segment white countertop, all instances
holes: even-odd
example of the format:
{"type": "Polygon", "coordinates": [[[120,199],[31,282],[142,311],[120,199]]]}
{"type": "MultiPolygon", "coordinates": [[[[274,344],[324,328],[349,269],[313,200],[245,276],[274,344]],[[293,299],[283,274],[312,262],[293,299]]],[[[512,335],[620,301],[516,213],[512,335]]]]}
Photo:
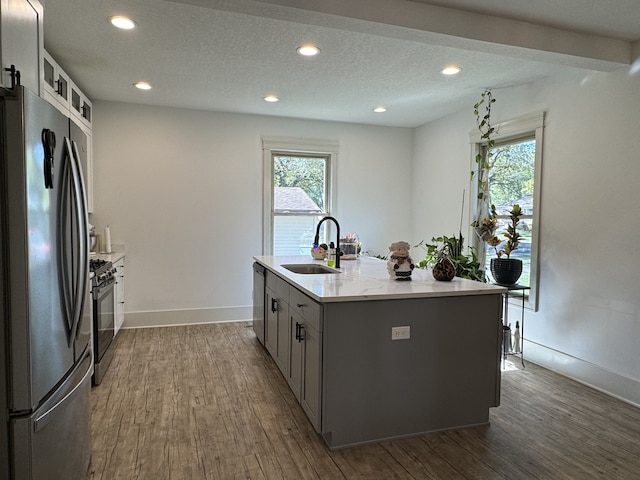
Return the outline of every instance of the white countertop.
{"type": "Polygon", "coordinates": [[[355,260],[342,260],[337,274],[296,274],[281,266],[287,264],[311,264],[326,265],[325,261],[313,259],[309,256],[253,256],[254,260],[290,283],[319,302],[332,302],[435,297],[477,295],[503,293],[508,290],[503,287],[455,277],[451,282],[436,281],[429,270],[414,268],[411,281],[397,281],[388,277],[386,261],[370,257],[361,257],[355,260]]]}
{"type": "Polygon", "coordinates": [[[91,252],[90,259],[96,259],[103,260],[114,263],[126,256],[124,251],[121,252],[101,253],[97,253],[91,252]]]}

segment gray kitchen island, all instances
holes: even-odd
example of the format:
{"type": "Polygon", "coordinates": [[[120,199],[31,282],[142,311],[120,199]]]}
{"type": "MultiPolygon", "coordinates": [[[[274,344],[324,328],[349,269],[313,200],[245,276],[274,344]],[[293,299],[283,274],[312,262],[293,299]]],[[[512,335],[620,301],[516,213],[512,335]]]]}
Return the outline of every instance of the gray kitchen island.
{"type": "Polygon", "coordinates": [[[293,391],[316,431],[320,433],[330,448],[340,448],[376,441],[489,423],[489,407],[499,406],[500,397],[500,362],[502,297],[505,288],[457,278],[450,282],[436,282],[428,270],[413,270],[413,281],[397,281],[389,279],[384,261],[366,257],[342,262],[336,273],[310,274],[292,272],[285,266],[307,264],[323,266],[324,262],[304,256],[257,256],[253,259],[265,268],[264,325],[264,344],[293,391]]]}

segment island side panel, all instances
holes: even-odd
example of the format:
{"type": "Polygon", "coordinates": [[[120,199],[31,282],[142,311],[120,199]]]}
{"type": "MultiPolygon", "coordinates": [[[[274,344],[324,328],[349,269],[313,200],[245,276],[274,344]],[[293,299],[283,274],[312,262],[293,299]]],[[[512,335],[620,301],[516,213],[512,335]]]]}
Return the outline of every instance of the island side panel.
{"type": "Polygon", "coordinates": [[[500,376],[500,353],[502,294],[414,299],[328,303],[324,305],[322,433],[329,446],[334,448],[439,430],[488,423],[489,407],[499,406],[500,376]],[[405,340],[391,340],[393,326],[410,326],[410,338],[405,340]]]}

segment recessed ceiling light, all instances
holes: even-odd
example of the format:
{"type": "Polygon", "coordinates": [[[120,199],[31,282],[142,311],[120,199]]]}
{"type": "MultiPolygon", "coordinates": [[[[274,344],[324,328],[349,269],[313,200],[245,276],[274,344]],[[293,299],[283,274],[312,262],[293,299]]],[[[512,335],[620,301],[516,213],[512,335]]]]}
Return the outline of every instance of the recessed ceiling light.
{"type": "Polygon", "coordinates": [[[128,30],[135,28],[136,24],[134,21],[127,17],[123,16],[113,16],[108,18],[111,24],[118,28],[128,30]]]}
{"type": "Polygon", "coordinates": [[[268,95],[264,97],[264,100],[267,102],[273,103],[274,102],[278,102],[279,100],[279,98],[277,96],[273,95],[268,95]]]}
{"type": "Polygon", "coordinates": [[[444,75],[454,75],[458,74],[461,70],[462,69],[458,66],[452,65],[444,68],[441,72],[444,75]]]}
{"type": "Polygon", "coordinates": [[[141,90],[149,90],[153,87],[147,82],[141,81],[133,83],[135,84],[132,85],[141,90]]]}
{"type": "Polygon", "coordinates": [[[387,111],[387,108],[383,106],[379,106],[377,107],[376,107],[372,110],[376,113],[383,113],[387,111]]]}
{"type": "Polygon", "coordinates": [[[306,44],[301,46],[297,48],[297,53],[303,56],[313,56],[317,55],[320,51],[320,50],[317,46],[309,44],[306,44]]]}

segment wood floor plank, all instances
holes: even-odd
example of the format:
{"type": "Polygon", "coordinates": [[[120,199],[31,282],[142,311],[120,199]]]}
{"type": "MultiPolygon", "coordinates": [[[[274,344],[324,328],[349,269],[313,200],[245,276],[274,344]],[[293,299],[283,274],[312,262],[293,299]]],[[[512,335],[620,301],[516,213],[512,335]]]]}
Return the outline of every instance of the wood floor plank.
{"type": "Polygon", "coordinates": [[[92,458],[88,480],[225,480],[232,479],[273,480],[291,479],[352,480],[455,480],[486,479],[505,480],[587,480],[594,479],[623,480],[640,478],[640,409],[530,363],[523,370],[516,359],[508,365],[513,369],[503,372],[501,406],[490,411],[490,425],[400,439],[332,451],[315,432],[278,369],[254,335],[250,322],[228,323],[120,331],[117,339],[115,357],[101,385],[92,389],[92,458]]]}

